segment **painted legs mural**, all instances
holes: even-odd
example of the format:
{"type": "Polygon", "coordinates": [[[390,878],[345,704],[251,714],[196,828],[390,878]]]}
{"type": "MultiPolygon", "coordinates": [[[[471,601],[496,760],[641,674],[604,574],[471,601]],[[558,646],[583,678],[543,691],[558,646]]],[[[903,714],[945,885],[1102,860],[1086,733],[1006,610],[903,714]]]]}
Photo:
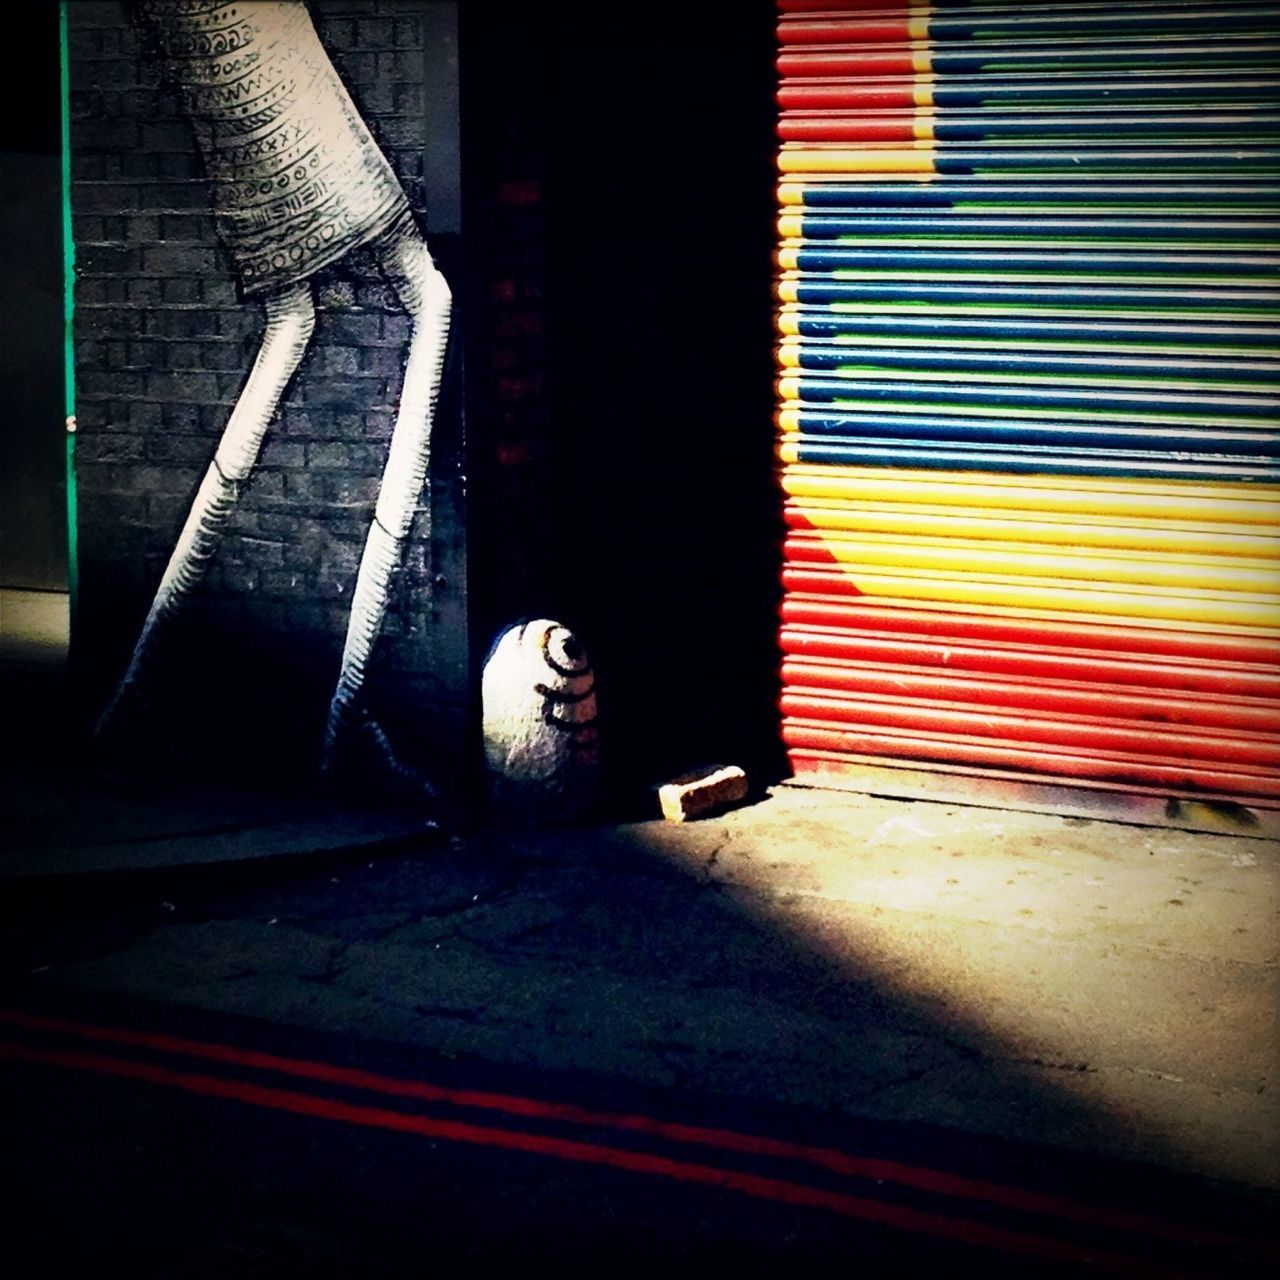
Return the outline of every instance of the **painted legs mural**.
{"type": "Polygon", "coordinates": [[[361,700],[365,674],[385,615],[391,578],[398,567],[424,485],[450,322],[451,293],[414,222],[401,186],[370,135],[318,38],[304,5],[289,0],[141,0],[139,16],[182,95],[212,185],[215,223],[235,269],[244,297],[261,299],[266,314],[261,346],[186,519],[119,686],[98,724],[103,735],[143,689],[167,624],[190,598],[215,554],[219,538],[254,467],[270,424],[316,325],[310,277],[360,246],[370,250],[412,321],[396,420],[376,505],[357,574],[346,638],[323,738],[321,764],[326,771],[371,767],[396,789],[434,799],[430,786],[400,763],[361,700]]]}
{"type": "Polygon", "coordinates": [[[385,612],[391,575],[398,566],[425,480],[430,453],[431,429],[441,382],[450,315],[451,294],[420,236],[403,225],[379,251],[379,262],[413,321],[398,411],[375,511],[359,567],[337,685],[331,701],[324,739],[323,766],[332,769],[342,744],[364,734],[364,746],[396,768],[379,726],[364,714],[360,699],[365,673],[385,612]]]}

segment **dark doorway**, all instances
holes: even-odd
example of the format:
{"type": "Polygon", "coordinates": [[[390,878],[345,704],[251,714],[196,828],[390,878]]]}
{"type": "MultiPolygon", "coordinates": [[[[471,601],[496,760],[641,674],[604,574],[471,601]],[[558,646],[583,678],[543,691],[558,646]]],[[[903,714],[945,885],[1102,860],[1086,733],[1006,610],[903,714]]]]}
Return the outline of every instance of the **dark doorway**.
{"type": "MultiPolygon", "coordinates": [[[[488,141],[472,149],[507,166],[536,197],[539,252],[522,260],[540,309],[542,382],[519,385],[538,405],[514,424],[510,405],[490,418],[500,439],[493,449],[471,435],[481,457],[506,450],[495,476],[480,475],[472,573],[494,624],[511,612],[551,613],[580,630],[598,672],[609,756],[627,783],[651,782],[699,763],[725,759],[776,772],[778,508],[773,477],[771,284],[774,208],[773,9],[755,2],[726,12],[695,7],[679,16],[642,6],[625,14],[574,8],[463,29],[464,128],[488,141]],[[501,561],[518,550],[521,573],[507,574],[501,561]]],[[[510,254],[510,219],[499,218],[486,241],[489,252],[510,254]]],[[[497,381],[503,370],[475,371],[497,381]]]]}
{"type": "Polygon", "coordinates": [[[5,305],[0,311],[0,382],[5,387],[4,428],[0,435],[0,588],[34,591],[66,591],[68,570],[65,474],[62,314],[63,305],[60,161],[59,9],[55,3],[19,7],[13,14],[13,48],[20,49],[27,74],[12,84],[0,115],[0,278],[4,279],[5,305]]]}

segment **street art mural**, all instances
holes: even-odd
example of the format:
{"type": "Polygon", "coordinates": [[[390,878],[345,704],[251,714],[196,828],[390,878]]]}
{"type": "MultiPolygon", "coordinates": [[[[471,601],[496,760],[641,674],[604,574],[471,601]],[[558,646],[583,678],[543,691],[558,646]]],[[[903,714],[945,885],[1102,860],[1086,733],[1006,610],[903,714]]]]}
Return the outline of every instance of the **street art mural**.
{"type": "Polygon", "coordinates": [[[209,181],[216,230],[245,302],[260,305],[264,316],[260,345],[195,495],[123,675],[96,728],[101,740],[146,696],[148,678],[172,622],[186,607],[212,560],[315,328],[314,276],[358,249],[371,255],[411,322],[384,470],[355,579],[344,643],[321,742],[320,768],[332,776],[373,773],[395,791],[412,793],[430,805],[438,800],[427,780],[400,760],[364,698],[366,676],[426,477],[450,328],[451,292],[414,219],[404,191],[333,65],[304,4],[287,0],[140,0],[130,12],[178,91],[209,181]]]}

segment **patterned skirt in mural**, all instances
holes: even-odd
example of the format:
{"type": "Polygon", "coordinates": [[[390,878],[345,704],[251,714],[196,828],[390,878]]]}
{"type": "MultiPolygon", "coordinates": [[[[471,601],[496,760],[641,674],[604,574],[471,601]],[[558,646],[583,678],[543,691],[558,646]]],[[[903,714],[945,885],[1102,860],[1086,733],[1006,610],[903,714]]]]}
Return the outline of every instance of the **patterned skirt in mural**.
{"type": "Polygon", "coordinates": [[[189,113],[212,186],[216,227],[230,255],[244,295],[253,295],[298,282],[387,231],[400,218],[410,216],[402,186],[370,134],[334,68],[303,5],[285,0],[143,0],[142,7],[189,113]]]}

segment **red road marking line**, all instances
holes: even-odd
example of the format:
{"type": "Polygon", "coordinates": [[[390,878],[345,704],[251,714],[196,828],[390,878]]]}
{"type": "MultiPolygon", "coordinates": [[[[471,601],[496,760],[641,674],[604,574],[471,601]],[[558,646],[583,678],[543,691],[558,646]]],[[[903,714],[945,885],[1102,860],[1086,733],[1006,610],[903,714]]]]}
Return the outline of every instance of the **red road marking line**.
{"type": "Polygon", "coordinates": [[[0,1059],[55,1066],[148,1083],[310,1117],[432,1138],[558,1158],[563,1160],[667,1177],[676,1181],[716,1187],[783,1204],[820,1209],[896,1229],[1013,1254],[1098,1267],[1121,1274],[1167,1280],[1187,1273],[1158,1267],[1137,1258],[1088,1249],[1080,1245],[963,1220],[952,1219],[903,1206],[861,1198],[778,1179],[590,1143],[404,1113],[194,1072],[179,1071],[153,1064],[95,1054],[0,1044],[0,1059]]]}
{"type": "Polygon", "coordinates": [[[1065,1197],[1001,1185],[883,1159],[854,1156],[841,1151],[715,1128],[664,1121],[642,1115],[595,1111],[573,1105],[499,1093],[449,1088],[326,1063],[155,1033],[83,1023],[67,1019],[0,1009],[0,1021],[29,1030],[43,1031],[197,1057],[416,1100],[496,1111],[537,1119],[612,1128],[682,1143],[696,1144],[736,1152],[808,1163],[844,1175],[894,1183],[933,1193],[996,1204],[1019,1211],[1046,1215],[1105,1228],[1221,1249],[1239,1244],[1236,1237],[1192,1226],[1170,1223],[1143,1215],[1079,1202],[1065,1197]]]}

